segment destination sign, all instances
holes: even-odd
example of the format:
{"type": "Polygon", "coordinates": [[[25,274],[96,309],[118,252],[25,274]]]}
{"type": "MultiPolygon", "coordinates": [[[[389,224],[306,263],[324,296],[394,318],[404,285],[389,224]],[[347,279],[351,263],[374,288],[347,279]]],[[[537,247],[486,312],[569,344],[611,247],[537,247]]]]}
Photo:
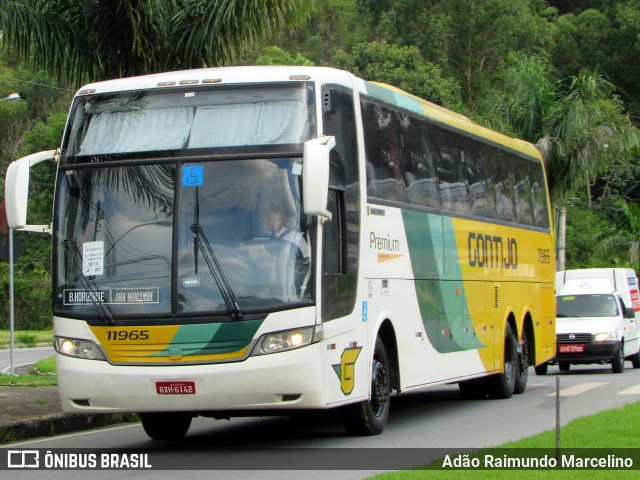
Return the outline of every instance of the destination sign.
{"type": "Polygon", "coordinates": [[[158,287],[150,287],[148,288],[115,288],[91,290],[85,289],[67,289],[63,290],[64,305],[90,305],[95,303],[108,304],[155,304],[159,303],[159,291],[158,287]]]}

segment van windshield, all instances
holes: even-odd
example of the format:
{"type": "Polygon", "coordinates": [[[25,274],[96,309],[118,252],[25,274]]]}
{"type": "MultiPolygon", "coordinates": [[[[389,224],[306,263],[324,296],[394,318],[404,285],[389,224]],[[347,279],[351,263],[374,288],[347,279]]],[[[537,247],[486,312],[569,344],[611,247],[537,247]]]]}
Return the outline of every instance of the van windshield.
{"type": "Polygon", "coordinates": [[[566,295],[557,297],[557,317],[609,317],[619,315],[619,308],[615,295],[593,294],[587,295],[566,295]]]}

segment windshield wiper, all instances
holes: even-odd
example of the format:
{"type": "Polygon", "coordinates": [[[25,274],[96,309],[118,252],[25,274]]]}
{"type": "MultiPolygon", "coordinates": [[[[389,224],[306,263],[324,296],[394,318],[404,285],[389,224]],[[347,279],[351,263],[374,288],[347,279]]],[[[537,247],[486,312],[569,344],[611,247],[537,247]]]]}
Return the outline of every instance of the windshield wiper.
{"type": "Polygon", "coordinates": [[[94,307],[100,316],[108,323],[114,325],[115,321],[108,306],[100,300],[100,292],[94,280],[87,278],[79,267],[82,263],[80,252],[76,245],[67,239],[63,239],[61,242],[65,251],[73,260],[76,266],[76,271],[79,275],[80,282],[83,288],[90,293],[89,298],[94,307]]]}
{"type": "Polygon", "coordinates": [[[194,238],[194,246],[198,247],[195,251],[200,250],[205,261],[223,298],[226,308],[233,319],[238,320],[244,318],[237,302],[237,298],[228,282],[221,266],[202,228],[197,222],[191,225],[194,238]]]}

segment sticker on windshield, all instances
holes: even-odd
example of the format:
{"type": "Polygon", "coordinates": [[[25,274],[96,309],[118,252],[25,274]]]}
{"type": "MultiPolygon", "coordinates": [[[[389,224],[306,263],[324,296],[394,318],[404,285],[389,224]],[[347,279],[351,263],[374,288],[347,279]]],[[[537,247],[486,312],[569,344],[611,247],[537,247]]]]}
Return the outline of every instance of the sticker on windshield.
{"type": "Polygon", "coordinates": [[[191,165],[183,167],[182,176],[182,187],[188,187],[203,186],[204,169],[204,165],[191,165]]]}
{"type": "Polygon", "coordinates": [[[104,241],[95,241],[93,242],[87,242],[83,243],[83,253],[82,257],[83,261],[83,274],[86,276],[94,276],[103,274],[104,260],[104,241]]]}

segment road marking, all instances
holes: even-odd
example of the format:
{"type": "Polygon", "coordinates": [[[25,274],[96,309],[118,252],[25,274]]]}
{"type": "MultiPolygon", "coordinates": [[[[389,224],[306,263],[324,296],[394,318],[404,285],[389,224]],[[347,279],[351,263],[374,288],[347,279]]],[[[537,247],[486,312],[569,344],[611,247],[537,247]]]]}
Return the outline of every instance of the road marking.
{"type": "Polygon", "coordinates": [[[627,389],[620,392],[618,392],[618,394],[623,395],[640,395],[640,384],[635,386],[627,389]]]}
{"type": "MultiPolygon", "coordinates": [[[[608,384],[606,383],[583,383],[577,385],[560,390],[560,396],[575,396],[581,394],[585,392],[608,384]]],[[[554,396],[557,394],[555,392],[545,395],[547,396],[554,396]]]]}

